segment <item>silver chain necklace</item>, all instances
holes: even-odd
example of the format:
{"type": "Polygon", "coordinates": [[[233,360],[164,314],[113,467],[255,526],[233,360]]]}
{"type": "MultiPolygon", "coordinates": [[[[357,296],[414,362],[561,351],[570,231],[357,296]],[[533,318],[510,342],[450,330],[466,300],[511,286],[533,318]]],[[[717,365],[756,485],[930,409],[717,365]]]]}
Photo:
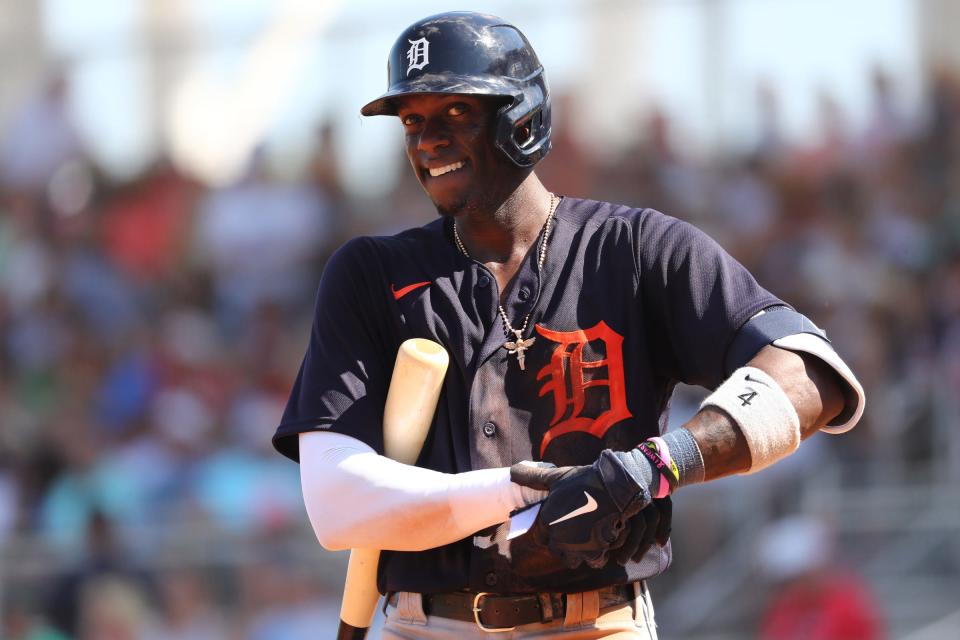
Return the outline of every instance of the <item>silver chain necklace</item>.
{"type": "MultiPolygon", "coordinates": [[[[518,362],[521,370],[525,370],[525,352],[535,341],[535,335],[525,340],[522,335],[526,330],[532,311],[528,312],[524,318],[522,325],[518,330],[514,328],[508,318],[502,304],[498,304],[498,310],[504,324],[505,335],[509,338],[511,333],[516,337],[504,343],[503,348],[507,349],[508,353],[517,355],[518,362]]],[[[560,198],[551,192],[549,212],[541,232],[540,244],[538,250],[538,270],[542,273],[546,255],[548,240],[552,227],[552,223],[560,198]]],[[[462,254],[469,259],[472,259],[458,233],[456,222],[453,223],[453,232],[455,243],[462,254]]]]}

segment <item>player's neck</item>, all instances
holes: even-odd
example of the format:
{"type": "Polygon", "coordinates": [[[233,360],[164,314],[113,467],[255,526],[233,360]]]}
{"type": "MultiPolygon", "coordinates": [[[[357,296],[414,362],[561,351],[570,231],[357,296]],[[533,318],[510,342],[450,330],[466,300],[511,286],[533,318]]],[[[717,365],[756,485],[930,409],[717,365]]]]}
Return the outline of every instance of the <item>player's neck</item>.
{"type": "Polygon", "coordinates": [[[551,204],[551,195],[532,171],[517,188],[495,209],[472,211],[457,217],[455,221],[461,238],[472,258],[489,265],[507,265],[520,262],[537,240],[549,213],[551,204]]]}

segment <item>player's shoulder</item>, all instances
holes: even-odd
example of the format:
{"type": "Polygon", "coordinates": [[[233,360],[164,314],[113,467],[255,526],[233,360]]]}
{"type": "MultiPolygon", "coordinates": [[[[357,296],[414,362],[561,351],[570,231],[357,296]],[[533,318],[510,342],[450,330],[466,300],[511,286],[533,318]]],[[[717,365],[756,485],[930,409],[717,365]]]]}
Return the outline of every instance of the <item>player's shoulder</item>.
{"type": "Polygon", "coordinates": [[[608,220],[633,216],[641,215],[643,210],[621,204],[576,197],[565,196],[557,210],[557,219],[581,225],[602,224],[608,220]]]}
{"type": "Polygon", "coordinates": [[[686,256],[702,253],[704,257],[718,253],[720,248],[709,235],[691,223],[648,207],[639,207],[585,199],[565,198],[566,208],[563,213],[567,221],[582,228],[592,238],[602,237],[604,241],[627,238],[635,253],[641,257],[641,262],[661,262],[665,260],[682,260],[686,256]]]}
{"type": "Polygon", "coordinates": [[[679,229],[690,224],[649,207],[635,206],[580,198],[564,197],[563,219],[577,225],[588,226],[617,225],[626,224],[643,233],[660,233],[673,229],[679,229]]]}
{"type": "Polygon", "coordinates": [[[347,261],[367,263],[372,260],[379,261],[391,261],[401,256],[421,255],[442,244],[444,240],[443,219],[437,219],[420,227],[410,228],[391,235],[362,235],[354,237],[344,243],[335,253],[333,258],[347,261]]]}

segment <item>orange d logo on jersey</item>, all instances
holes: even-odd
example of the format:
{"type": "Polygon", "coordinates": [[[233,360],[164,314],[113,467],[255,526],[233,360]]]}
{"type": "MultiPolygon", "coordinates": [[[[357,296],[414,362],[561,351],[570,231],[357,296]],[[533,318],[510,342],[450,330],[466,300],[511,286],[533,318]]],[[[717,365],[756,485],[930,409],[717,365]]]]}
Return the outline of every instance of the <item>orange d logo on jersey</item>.
{"type": "Polygon", "coordinates": [[[537,379],[545,381],[540,390],[539,397],[552,392],[554,403],[554,416],[540,446],[541,458],[552,440],[566,433],[582,431],[600,439],[615,424],[631,416],[626,400],[622,347],[623,337],[601,321],[590,329],[566,332],[556,331],[537,325],[536,330],[541,336],[557,344],[549,363],[538,372],[537,379]],[[606,410],[594,416],[582,416],[587,403],[587,390],[592,388],[608,397],[592,402],[592,406],[607,406],[606,410]],[[602,359],[585,361],[582,356],[587,343],[602,343],[606,356],[602,359]],[[606,372],[605,379],[598,370],[604,368],[606,372]]]}

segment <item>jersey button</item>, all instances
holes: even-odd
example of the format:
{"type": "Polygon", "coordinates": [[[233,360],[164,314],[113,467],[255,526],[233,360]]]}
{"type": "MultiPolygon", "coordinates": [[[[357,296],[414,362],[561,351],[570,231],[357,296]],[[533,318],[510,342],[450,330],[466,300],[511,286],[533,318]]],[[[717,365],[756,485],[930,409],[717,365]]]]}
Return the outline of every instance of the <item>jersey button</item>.
{"type": "Polygon", "coordinates": [[[484,583],[489,587],[495,587],[498,581],[498,577],[496,573],[490,572],[485,575],[484,583]]]}
{"type": "Polygon", "coordinates": [[[486,422],[483,426],[482,430],[485,436],[489,438],[494,436],[496,432],[496,427],[495,423],[491,422],[486,422]]]}
{"type": "Polygon", "coordinates": [[[518,292],[518,296],[521,301],[525,301],[529,299],[531,294],[530,289],[526,287],[522,287],[518,292]]]}
{"type": "Polygon", "coordinates": [[[478,279],[478,285],[484,288],[490,285],[490,277],[483,273],[478,279]]]}

